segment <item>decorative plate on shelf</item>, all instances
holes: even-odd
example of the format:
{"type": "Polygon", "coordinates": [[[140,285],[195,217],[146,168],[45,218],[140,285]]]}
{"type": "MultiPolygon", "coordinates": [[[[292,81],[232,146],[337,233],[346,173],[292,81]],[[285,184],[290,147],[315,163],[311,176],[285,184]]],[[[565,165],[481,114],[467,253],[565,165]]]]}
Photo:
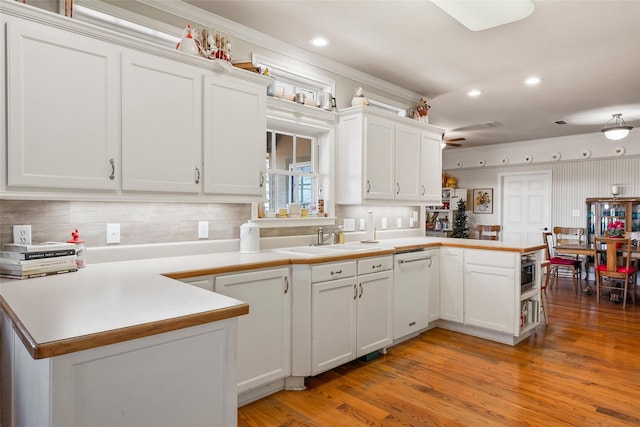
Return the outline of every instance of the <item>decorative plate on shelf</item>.
{"type": "Polygon", "coordinates": [[[463,163],[459,161],[459,162],[456,163],[456,167],[461,168],[463,165],[463,163]]]}
{"type": "Polygon", "coordinates": [[[613,154],[616,156],[620,156],[624,155],[625,151],[624,147],[618,146],[613,149],[613,154]]]}
{"type": "Polygon", "coordinates": [[[582,151],[581,150],[580,157],[586,159],[590,158],[592,153],[591,152],[591,151],[587,149],[582,151]]]}
{"type": "Polygon", "coordinates": [[[503,157],[500,159],[500,163],[503,165],[505,165],[509,163],[509,159],[507,157],[503,157]]]}
{"type": "Polygon", "coordinates": [[[479,160],[478,163],[479,166],[485,166],[486,162],[485,164],[485,160],[479,160]]]}
{"type": "Polygon", "coordinates": [[[530,163],[534,160],[533,159],[532,155],[526,155],[523,160],[524,160],[525,163],[530,163]]]}
{"type": "Polygon", "coordinates": [[[560,160],[561,156],[560,153],[556,152],[551,155],[551,159],[552,161],[556,161],[560,160]]]}

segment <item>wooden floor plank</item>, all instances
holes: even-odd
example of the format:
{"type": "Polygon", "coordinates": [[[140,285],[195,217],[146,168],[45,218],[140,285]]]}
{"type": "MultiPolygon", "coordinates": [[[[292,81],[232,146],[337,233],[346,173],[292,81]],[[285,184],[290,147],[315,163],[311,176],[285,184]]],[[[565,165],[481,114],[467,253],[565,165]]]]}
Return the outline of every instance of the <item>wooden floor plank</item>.
{"type": "Polygon", "coordinates": [[[598,306],[595,295],[575,295],[570,282],[562,279],[547,295],[548,326],[540,325],[533,335],[516,346],[509,346],[441,329],[434,329],[408,341],[390,348],[387,354],[367,362],[358,360],[309,379],[307,389],[302,391],[282,391],[238,409],[238,426],[564,426],[640,426],[640,305],[627,304],[626,309],[604,298],[598,306]]]}

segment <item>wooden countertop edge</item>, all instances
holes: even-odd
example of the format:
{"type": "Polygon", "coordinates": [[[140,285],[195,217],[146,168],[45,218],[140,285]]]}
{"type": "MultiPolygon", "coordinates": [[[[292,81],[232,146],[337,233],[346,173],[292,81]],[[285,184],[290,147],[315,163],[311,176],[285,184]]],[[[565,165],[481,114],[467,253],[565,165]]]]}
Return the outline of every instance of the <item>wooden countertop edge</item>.
{"type": "Polygon", "coordinates": [[[321,256],[316,256],[305,258],[293,258],[289,260],[291,264],[315,264],[336,261],[340,261],[388,255],[392,255],[397,251],[393,249],[384,249],[364,252],[346,253],[342,253],[333,255],[321,256]]]}
{"type": "Polygon", "coordinates": [[[192,277],[230,273],[242,271],[276,267],[281,266],[288,266],[291,261],[287,258],[261,262],[227,265],[221,267],[217,267],[168,273],[164,273],[163,276],[178,280],[192,277]]]}
{"type": "Polygon", "coordinates": [[[442,243],[441,246],[446,247],[452,247],[468,249],[476,249],[494,251],[498,251],[513,252],[524,253],[541,250],[546,248],[545,244],[536,245],[523,248],[505,247],[489,247],[480,245],[466,244],[460,244],[452,243],[446,242],[448,243],[442,243]]]}
{"type": "Polygon", "coordinates": [[[117,343],[154,335],[244,315],[249,313],[249,305],[245,303],[225,308],[147,323],[68,339],[38,344],[36,342],[3,299],[0,302],[4,311],[10,318],[14,329],[33,359],[43,359],[117,343]]]}

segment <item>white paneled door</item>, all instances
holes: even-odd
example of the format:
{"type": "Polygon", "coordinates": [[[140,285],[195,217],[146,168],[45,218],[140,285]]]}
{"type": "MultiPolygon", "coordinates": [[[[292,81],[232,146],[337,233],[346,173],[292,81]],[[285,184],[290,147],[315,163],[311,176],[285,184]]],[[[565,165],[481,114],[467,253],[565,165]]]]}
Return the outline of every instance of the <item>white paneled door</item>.
{"type": "Polygon", "coordinates": [[[512,242],[531,244],[542,244],[542,238],[541,234],[545,227],[550,228],[551,208],[551,170],[530,173],[501,175],[501,194],[502,240],[512,242]]]}

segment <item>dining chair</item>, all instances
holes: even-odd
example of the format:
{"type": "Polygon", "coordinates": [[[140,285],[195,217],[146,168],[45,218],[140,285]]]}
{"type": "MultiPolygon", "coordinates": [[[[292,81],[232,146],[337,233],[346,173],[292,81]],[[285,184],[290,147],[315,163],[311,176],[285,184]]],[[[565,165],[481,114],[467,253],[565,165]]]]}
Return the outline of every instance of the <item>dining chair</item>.
{"type": "Polygon", "coordinates": [[[552,288],[554,283],[558,282],[559,271],[562,270],[569,272],[573,280],[573,285],[575,293],[578,294],[578,285],[581,279],[582,264],[580,260],[575,258],[566,258],[557,255],[555,249],[556,245],[554,241],[553,234],[550,232],[543,232],[542,234],[544,243],[546,244],[546,260],[550,262],[551,277],[554,279],[549,284],[549,288],[552,288]]]}
{"type": "Polygon", "coordinates": [[[545,276],[544,281],[541,285],[540,302],[541,300],[541,313],[544,313],[545,324],[548,325],[548,317],[546,305],[546,290],[548,287],[551,275],[551,262],[547,260],[541,261],[541,271],[544,271],[545,276]]]}
{"type": "Polygon", "coordinates": [[[477,227],[478,235],[479,240],[499,240],[499,233],[501,229],[501,225],[478,225],[477,227]]]}
{"type": "MultiPolygon", "coordinates": [[[[570,227],[554,226],[553,231],[555,244],[556,246],[569,245],[576,245],[581,246],[586,244],[585,228],[579,227],[570,227]]],[[[556,256],[563,258],[582,260],[585,267],[585,284],[588,280],[588,274],[589,266],[593,261],[588,256],[582,255],[575,255],[563,254],[560,250],[556,250],[556,256]]]]}
{"type": "MultiPolygon", "coordinates": [[[[595,265],[596,281],[597,303],[600,303],[601,294],[603,289],[617,290],[623,292],[623,307],[625,309],[628,292],[631,292],[632,301],[635,305],[636,272],[636,268],[630,265],[631,258],[630,254],[619,254],[619,248],[630,248],[631,239],[627,238],[595,237],[595,250],[596,260],[595,265]],[[619,258],[622,258],[622,263],[617,262],[619,258]],[[605,278],[607,281],[605,285],[605,278]]],[[[613,297],[612,301],[617,301],[613,297]]]]}

